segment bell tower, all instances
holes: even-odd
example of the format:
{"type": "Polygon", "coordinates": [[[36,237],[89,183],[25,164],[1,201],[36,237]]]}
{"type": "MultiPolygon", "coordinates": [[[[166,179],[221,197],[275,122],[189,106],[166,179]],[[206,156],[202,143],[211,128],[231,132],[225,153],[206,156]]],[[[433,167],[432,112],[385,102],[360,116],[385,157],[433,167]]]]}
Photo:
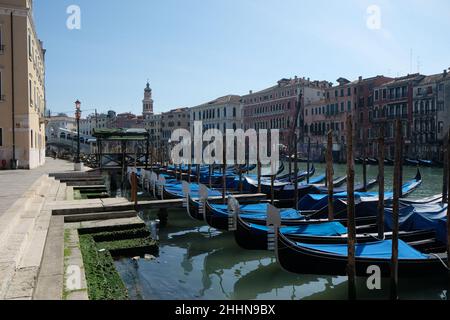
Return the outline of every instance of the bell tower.
{"type": "Polygon", "coordinates": [[[152,90],[148,81],[147,82],[146,87],[144,90],[143,109],[143,111],[144,119],[146,115],[152,115],[153,113],[153,107],[152,90]]]}

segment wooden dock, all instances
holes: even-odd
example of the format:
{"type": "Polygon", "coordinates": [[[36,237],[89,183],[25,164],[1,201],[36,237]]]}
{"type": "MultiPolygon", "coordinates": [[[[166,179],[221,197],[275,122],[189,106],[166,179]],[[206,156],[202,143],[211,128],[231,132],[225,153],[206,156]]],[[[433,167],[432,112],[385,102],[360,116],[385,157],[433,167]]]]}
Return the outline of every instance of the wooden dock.
{"type": "MultiPolygon", "coordinates": [[[[79,200],[54,202],[52,213],[54,215],[73,215],[89,213],[121,212],[138,211],[148,209],[179,209],[183,208],[183,199],[157,200],[139,201],[137,206],[125,198],[107,198],[103,199],[97,199],[79,200]]],[[[266,194],[259,193],[257,194],[239,194],[233,196],[240,202],[245,203],[263,201],[268,199],[266,194]]],[[[215,197],[211,197],[207,200],[213,202],[223,201],[221,196],[217,196],[215,197]]]]}

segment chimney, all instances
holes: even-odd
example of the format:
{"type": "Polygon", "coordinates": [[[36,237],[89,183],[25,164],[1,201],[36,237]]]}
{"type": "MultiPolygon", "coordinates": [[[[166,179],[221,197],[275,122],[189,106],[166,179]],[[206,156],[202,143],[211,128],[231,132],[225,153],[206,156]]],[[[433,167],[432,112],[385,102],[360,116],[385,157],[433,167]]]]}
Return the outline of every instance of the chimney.
{"type": "Polygon", "coordinates": [[[363,77],[361,76],[359,76],[359,81],[360,83],[363,79],[363,77]]]}
{"type": "Polygon", "coordinates": [[[249,94],[252,94],[254,92],[251,90],[249,90],[249,94]]]}
{"type": "Polygon", "coordinates": [[[444,79],[446,77],[447,77],[448,72],[446,68],[443,72],[444,79]]]}

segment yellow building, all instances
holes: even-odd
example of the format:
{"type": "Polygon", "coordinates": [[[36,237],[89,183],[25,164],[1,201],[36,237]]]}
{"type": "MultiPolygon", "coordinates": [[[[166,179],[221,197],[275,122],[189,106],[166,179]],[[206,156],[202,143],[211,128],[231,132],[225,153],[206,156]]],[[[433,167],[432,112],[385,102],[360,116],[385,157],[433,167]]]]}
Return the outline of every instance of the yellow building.
{"type": "Polygon", "coordinates": [[[45,160],[45,125],[44,121],[45,101],[45,66],[44,61],[45,51],[42,46],[42,42],[38,39],[32,16],[32,0],[0,0],[0,146],[0,168],[17,168],[32,169],[44,164],[45,160]]]}

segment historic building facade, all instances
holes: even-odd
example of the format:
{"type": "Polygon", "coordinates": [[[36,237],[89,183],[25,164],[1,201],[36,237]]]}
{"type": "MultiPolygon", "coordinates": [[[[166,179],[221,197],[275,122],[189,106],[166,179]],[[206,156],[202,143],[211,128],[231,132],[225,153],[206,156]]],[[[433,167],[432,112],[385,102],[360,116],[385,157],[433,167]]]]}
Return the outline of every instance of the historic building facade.
{"type": "Polygon", "coordinates": [[[402,121],[404,141],[405,139],[404,152],[405,156],[417,157],[414,154],[414,147],[412,130],[413,116],[413,94],[414,88],[426,77],[420,74],[413,74],[402,77],[396,78],[379,86],[373,87],[373,107],[369,106],[368,121],[368,137],[369,149],[372,155],[376,156],[377,152],[377,141],[380,129],[384,127],[385,133],[386,156],[390,158],[394,158],[395,150],[395,123],[398,118],[402,121]]]}
{"type": "Polygon", "coordinates": [[[101,114],[96,113],[88,115],[86,118],[80,120],[80,134],[83,135],[89,136],[93,134],[93,130],[95,129],[116,128],[116,113],[111,110],[106,113],[99,113],[101,114]]]}
{"type": "MultiPolygon", "coordinates": [[[[248,95],[244,95],[241,99],[243,106],[242,114],[243,120],[243,126],[245,130],[252,128],[257,130],[262,129],[280,129],[280,143],[287,146],[292,139],[292,135],[294,132],[295,121],[297,114],[301,117],[301,112],[297,113],[297,106],[299,102],[303,106],[323,99],[324,89],[330,86],[329,82],[323,81],[311,81],[308,79],[295,77],[294,79],[282,79],[278,81],[276,85],[258,92],[250,91],[248,95]],[[301,102],[299,100],[301,95],[301,102]]],[[[299,119],[299,125],[303,127],[302,119],[299,119]]]]}
{"type": "Polygon", "coordinates": [[[17,168],[32,169],[45,164],[45,119],[44,115],[46,106],[45,83],[45,51],[42,43],[37,36],[33,18],[31,0],[0,0],[0,104],[0,162],[6,163],[6,168],[17,168]]]}
{"type": "Polygon", "coordinates": [[[371,124],[369,120],[374,101],[374,88],[393,79],[382,76],[375,77],[363,79],[362,77],[355,81],[350,81],[344,78],[338,78],[336,86],[330,86],[324,90],[322,99],[305,105],[303,112],[305,121],[304,132],[308,135],[313,146],[313,157],[320,158],[323,154],[323,148],[326,144],[327,138],[327,133],[331,130],[333,133],[333,149],[336,160],[345,161],[346,131],[346,120],[348,115],[352,115],[354,123],[355,153],[358,156],[362,156],[366,147],[367,156],[371,155],[368,138],[371,134],[371,124]]]}
{"type": "Polygon", "coordinates": [[[191,132],[193,135],[194,121],[202,121],[203,131],[210,129],[220,129],[224,134],[226,129],[232,129],[234,130],[242,128],[242,112],[241,97],[237,95],[228,95],[194,107],[190,108],[190,119],[192,120],[190,124],[191,128],[191,132]]]}
{"type": "Polygon", "coordinates": [[[134,128],[144,128],[145,126],[144,117],[142,116],[138,116],[130,112],[126,112],[126,113],[117,114],[115,118],[115,123],[114,127],[119,128],[127,129],[134,128]]]}
{"type": "Polygon", "coordinates": [[[190,130],[190,112],[189,108],[178,108],[172,110],[168,112],[161,113],[161,145],[168,145],[171,138],[172,132],[177,129],[183,129],[190,130]]]}
{"type": "Polygon", "coordinates": [[[156,148],[160,148],[161,144],[161,136],[162,132],[161,127],[161,119],[162,115],[160,114],[150,114],[152,115],[147,115],[147,116],[145,120],[145,128],[149,133],[150,137],[150,141],[153,147],[156,148]]]}
{"type": "Polygon", "coordinates": [[[413,120],[411,124],[411,128],[412,152],[418,157],[423,159],[442,160],[441,155],[442,145],[449,127],[450,117],[450,76],[447,69],[443,73],[427,76],[415,85],[413,89],[413,120]]]}

